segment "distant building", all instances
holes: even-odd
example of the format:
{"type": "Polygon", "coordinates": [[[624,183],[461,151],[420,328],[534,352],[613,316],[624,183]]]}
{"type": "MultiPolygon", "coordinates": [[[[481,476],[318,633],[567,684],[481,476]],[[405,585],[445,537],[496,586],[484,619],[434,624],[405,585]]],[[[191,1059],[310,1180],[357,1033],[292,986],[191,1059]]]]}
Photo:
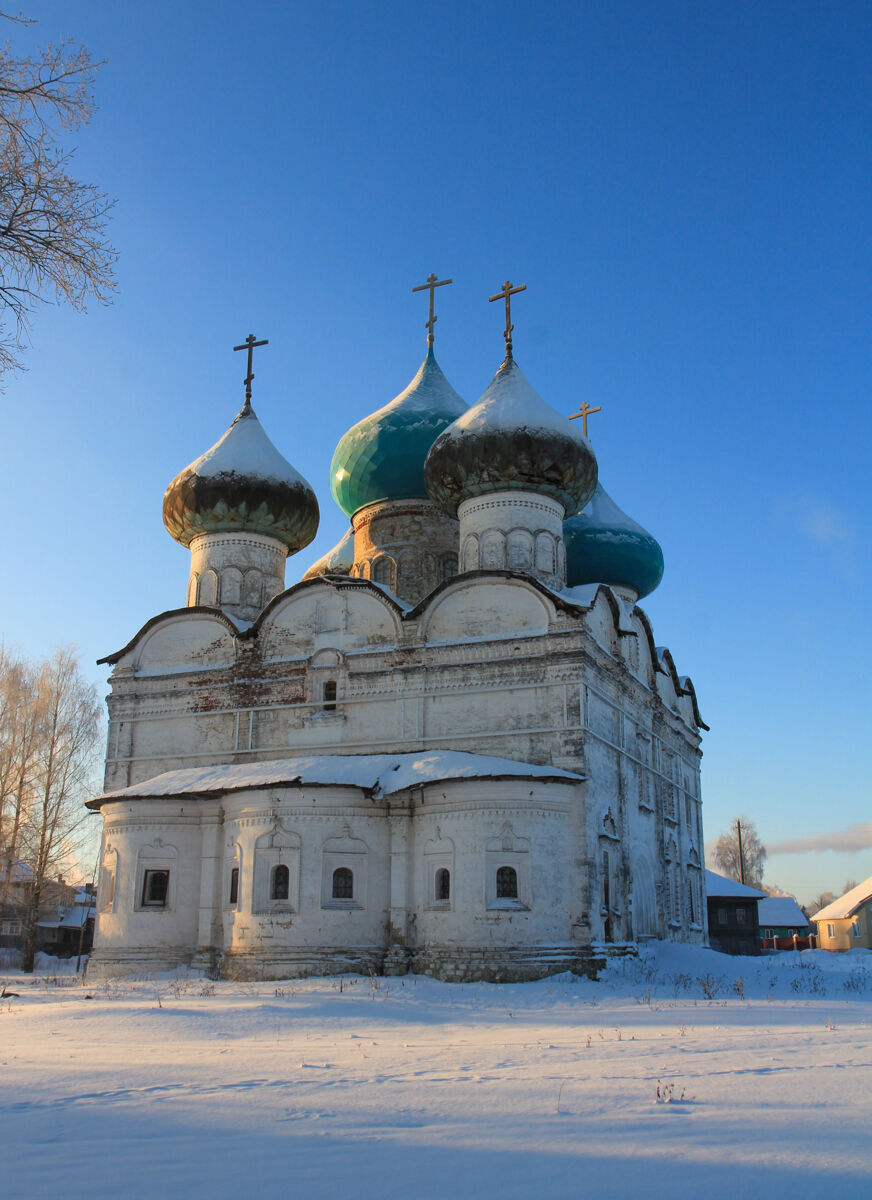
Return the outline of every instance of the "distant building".
{"type": "Polygon", "coordinates": [[[872,875],[862,883],[815,914],[812,919],[817,926],[820,948],[833,951],[845,951],[857,948],[872,949],[872,875]]]}
{"type": "Polygon", "coordinates": [[[755,955],[759,953],[758,930],[758,902],[766,898],[764,893],[706,869],[706,881],[709,937],[711,948],[729,954],[755,955]]]}
{"type": "Polygon", "coordinates": [[[782,950],[791,948],[792,939],[802,939],[801,949],[808,948],[806,940],[813,931],[811,925],[795,899],[790,896],[767,896],[758,901],[759,936],[763,947],[782,950]]]}
{"type": "MultiPolygon", "coordinates": [[[[96,895],[96,888],[91,884],[77,886],[69,884],[60,877],[43,883],[37,926],[36,950],[60,957],[67,957],[77,954],[81,943],[82,953],[88,953],[92,945],[96,895]]],[[[28,891],[33,881],[33,872],[26,863],[16,860],[11,866],[9,885],[5,886],[6,864],[0,864],[0,894],[4,898],[0,909],[0,949],[20,951],[23,947],[28,905],[28,891]]]]}
{"type": "Polygon", "coordinates": [[[96,889],[91,883],[77,888],[70,888],[68,894],[58,895],[51,907],[45,906],[39,920],[37,930],[37,949],[57,957],[68,958],[76,955],[89,953],[92,945],[96,902],[96,889]]]}
{"type": "Polygon", "coordinates": [[[32,870],[22,860],[15,860],[9,868],[9,877],[7,882],[7,862],[0,862],[0,949],[20,949],[23,933],[26,908],[26,890],[33,878],[32,870]]]}

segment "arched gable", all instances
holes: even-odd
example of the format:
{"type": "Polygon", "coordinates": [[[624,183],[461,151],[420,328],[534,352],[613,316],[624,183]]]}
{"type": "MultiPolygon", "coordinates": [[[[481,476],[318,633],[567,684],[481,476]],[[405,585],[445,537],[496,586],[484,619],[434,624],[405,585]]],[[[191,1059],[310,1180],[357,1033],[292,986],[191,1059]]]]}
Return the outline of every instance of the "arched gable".
{"type": "Polygon", "coordinates": [[[458,576],[440,589],[426,602],[421,621],[422,638],[427,642],[461,641],[467,638],[510,636],[546,633],[555,616],[555,609],[544,593],[525,580],[502,575],[484,574],[476,577],[458,576]]]}
{"type": "Polygon", "coordinates": [[[171,611],[154,618],[144,626],[124,649],[99,661],[143,673],[156,674],[231,666],[236,658],[236,628],[224,614],[202,608],[186,608],[171,611]]]}
{"type": "Polygon", "coordinates": [[[309,658],[326,643],[342,653],[376,646],[387,647],[395,645],[399,639],[400,617],[398,607],[377,587],[356,582],[344,586],[319,577],[296,586],[272,601],[253,629],[260,642],[264,661],[292,658],[309,658]]]}

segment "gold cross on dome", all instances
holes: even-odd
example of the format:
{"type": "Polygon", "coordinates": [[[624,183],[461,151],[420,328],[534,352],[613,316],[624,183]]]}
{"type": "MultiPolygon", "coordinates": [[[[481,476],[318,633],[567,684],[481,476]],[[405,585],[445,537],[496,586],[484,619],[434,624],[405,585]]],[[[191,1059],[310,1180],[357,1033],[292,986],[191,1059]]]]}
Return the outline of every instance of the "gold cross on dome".
{"type": "Polygon", "coordinates": [[[258,347],[265,346],[269,344],[267,339],[259,341],[255,340],[255,335],[249,334],[243,343],[233,348],[234,351],[248,350],[247,374],[244,381],[246,390],[245,393],[245,408],[249,408],[252,394],[251,386],[254,376],[252,369],[253,361],[253,350],[258,347]]]}
{"type": "Polygon", "coordinates": [[[583,433],[586,438],[588,435],[587,424],[589,415],[602,411],[601,406],[593,407],[589,406],[586,399],[581,406],[579,412],[571,415],[568,419],[576,419],[581,417],[583,421],[583,433]]]}
{"type": "Polygon", "coordinates": [[[429,318],[425,325],[428,330],[428,346],[432,348],[434,341],[434,328],[437,318],[434,314],[434,291],[436,287],[448,285],[453,282],[451,279],[439,280],[435,274],[431,273],[427,278],[427,282],[422,285],[414,286],[411,291],[416,292],[429,289],[429,318]]]}
{"type": "Polygon", "coordinates": [[[493,302],[501,298],[505,298],[506,318],[506,327],[504,333],[506,345],[506,359],[511,361],[513,352],[512,337],[513,325],[511,321],[511,306],[510,297],[526,289],[526,285],[514,286],[507,280],[500,291],[496,295],[489,297],[489,302],[493,302]]]}

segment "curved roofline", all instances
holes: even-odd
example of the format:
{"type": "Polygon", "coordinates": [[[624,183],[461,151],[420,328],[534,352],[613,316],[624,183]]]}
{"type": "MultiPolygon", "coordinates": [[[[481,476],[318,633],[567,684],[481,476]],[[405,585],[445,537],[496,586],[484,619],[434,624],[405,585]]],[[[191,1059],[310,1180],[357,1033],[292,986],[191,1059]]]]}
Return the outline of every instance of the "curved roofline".
{"type": "Polygon", "coordinates": [[[581,606],[573,604],[549,588],[534,577],[523,573],[502,569],[480,569],[473,571],[460,573],[442,582],[404,615],[412,620],[422,615],[428,606],[450,588],[464,581],[488,578],[500,578],[517,581],[528,585],[543,595],[562,610],[580,610],[581,606]]]}
{"type": "Polygon", "coordinates": [[[339,589],[347,587],[365,590],[389,604],[402,621],[404,613],[402,606],[384,590],[367,579],[341,575],[333,571],[325,574],[302,580],[274,596],[265,607],[248,629],[239,634],[241,639],[249,639],[259,632],[266,617],[282,601],[298,591],[321,585],[325,585],[339,589]]]}
{"type": "Polygon", "coordinates": [[[702,720],[699,710],[694,687],[689,676],[679,676],[677,672],[672,654],[667,646],[654,647],[655,657],[655,669],[668,676],[672,682],[677,695],[687,695],[691,697],[695,722],[702,728],[708,731],[710,727],[702,720]]]}
{"type": "Polygon", "coordinates": [[[242,632],[222,609],[213,606],[195,605],[165,611],[149,619],[138,631],[123,648],[96,661],[97,665],[109,664],[114,665],[127,653],[132,650],[141,638],[158,624],[166,619],[192,613],[217,617],[225,623],[234,637],[240,637],[242,632]]]}

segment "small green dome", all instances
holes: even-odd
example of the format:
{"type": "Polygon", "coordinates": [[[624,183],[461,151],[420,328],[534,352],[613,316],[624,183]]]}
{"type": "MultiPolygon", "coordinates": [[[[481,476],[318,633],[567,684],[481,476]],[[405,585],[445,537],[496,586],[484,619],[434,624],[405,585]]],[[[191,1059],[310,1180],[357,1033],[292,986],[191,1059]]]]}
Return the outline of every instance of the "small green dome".
{"type": "Polygon", "coordinates": [[[427,499],[423,473],[424,461],[435,438],[466,409],[467,405],[448,382],[430,349],[421,367],[408,387],[387,405],[354,425],[339,441],[331,465],[331,491],[338,505],[350,517],[363,507],[381,501],[397,499],[427,499]]]}
{"type": "Polygon", "coordinates": [[[354,565],[354,536],[353,529],[349,529],[340,542],[312,565],[303,575],[303,579],[307,580],[329,574],[349,575],[354,565]]]}
{"type": "Polygon", "coordinates": [[[564,540],[567,552],[567,585],[571,587],[591,583],[602,583],[630,588],[641,598],[653,592],[662,579],[664,564],[662,549],[652,535],[625,514],[598,482],[593,498],[582,511],[564,522],[564,540]]]}
{"type": "Polygon", "coordinates": [[[170,535],[184,546],[189,546],[194,538],[203,533],[248,532],[270,536],[284,543],[292,554],[309,544],[315,536],[319,521],[318,503],[311,486],[284,458],[269,439],[247,400],[233,423],[218,442],[176,476],[167,489],[163,500],[163,521],[170,535]]]}
{"type": "Polygon", "coordinates": [[[434,443],[427,457],[425,473],[429,494],[449,515],[455,515],[460,503],[469,498],[499,491],[518,490],[542,493],[558,501],[567,513],[576,513],[592,497],[597,479],[597,462],[590,443],[567,419],[538,396],[514,360],[507,356],[480,400],[450,425],[434,443]]]}

